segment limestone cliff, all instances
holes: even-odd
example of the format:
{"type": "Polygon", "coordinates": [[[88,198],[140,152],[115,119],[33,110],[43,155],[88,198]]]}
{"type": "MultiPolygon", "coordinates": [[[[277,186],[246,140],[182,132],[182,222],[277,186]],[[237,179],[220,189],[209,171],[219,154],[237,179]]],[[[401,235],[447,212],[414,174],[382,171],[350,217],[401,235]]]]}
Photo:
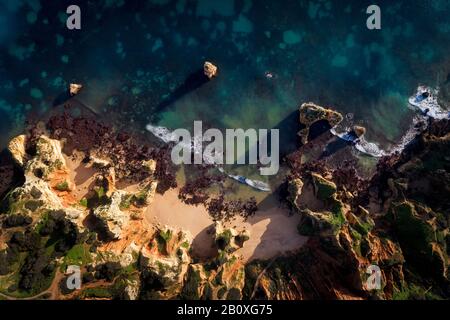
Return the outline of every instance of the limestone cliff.
{"type": "Polygon", "coordinates": [[[329,124],[330,128],[335,126],[339,124],[343,119],[342,115],[338,112],[333,110],[324,108],[313,103],[303,103],[299,109],[300,113],[300,117],[299,119],[300,123],[303,127],[298,133],[301,139],[301,142],[304,144],[308,143],[308,138],[310,131],[310,127],[314,124],[320,121],[324,121],[329,124]]]}
{"type": "Polygon", "coordinates": [[[450,142],[450,125],[448,120],[433,121],[430,127],[413,141],[402,153],[383,158],[379,163],[377,173],[368,181],[356,189],[342,170],[329,171],[324,167],[310,163],[295,171],[288,180],[287,199],[295,213],[302,216],[298,229],[301,234],[309,236],[309,242],[294,254],[276,258],[271,261],[254,261],[246,266],[246,278],[245,297],[255,299],[433,299],[450,297],[448,264],[449,244],[449,206],[448,199],[449,189],[448,158],[450,142]],[[380,270],[381,285],[376,291],[371,287],[368,278],[374,267],[380,270]]]}

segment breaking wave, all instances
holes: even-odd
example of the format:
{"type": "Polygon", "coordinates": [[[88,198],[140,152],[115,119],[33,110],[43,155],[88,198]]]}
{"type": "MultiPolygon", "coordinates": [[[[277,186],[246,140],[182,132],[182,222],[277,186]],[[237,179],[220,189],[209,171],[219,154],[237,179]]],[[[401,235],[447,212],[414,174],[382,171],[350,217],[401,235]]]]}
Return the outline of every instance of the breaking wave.
{"type": "MultiPolygon", "coordinates": [[[[191,149],[195,154],[199,154],[203,156],[203,159],[206,164],[213,165],[217,166],[212,156],[207,154],[203,154],[202,145],[202,141],[197,141],[193,139],[190,143],[185,142],[183,143],[179,142],[178,136],[167,128],[160,126],[154,126],[149,123],[146,127],[147,130],[153,134],[162,141],[166,143],[180,143],[183,147],[191,149]]],[[[267,192],[271,192],[270,186],[266,183],[262,181],[249,179],[243,176],[228,174],[222,167],[218,167],[218,170],[226,176],[243,184],[245,184],[257,190],[267,192]]]]}
{"type": "Polygon", "coordinates": [[[408,100],[410,108],[421,113],[415,116],[414,117],[412,123],[406,133],[402,137],[399,143],[387,150],[382,149],[377,143],[367,141],[363,136],[358,139],[356,139],[348,134],[351,128],[347,128],[342,132],[337,132],[335,127],[330,130],[332,134],[346,141],[355,143],[355,149],[364,154],[374,157],[381,157],[402,151],[406,145],[412,141],[420,132],[426,128],[429,118],[439,119],[450,118],[450,112],[441,107],[438,102],[438,98],[439,90],[424,86],[419,86],[415,95],[411,96],[408,100]]]}

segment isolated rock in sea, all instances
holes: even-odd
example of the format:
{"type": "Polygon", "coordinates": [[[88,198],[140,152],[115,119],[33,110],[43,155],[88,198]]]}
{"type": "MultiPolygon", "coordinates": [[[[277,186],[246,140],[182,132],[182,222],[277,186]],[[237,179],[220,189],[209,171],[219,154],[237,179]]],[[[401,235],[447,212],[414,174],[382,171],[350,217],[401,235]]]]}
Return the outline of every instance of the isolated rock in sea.
{"type": "Polygon", "coordinates": [[[121,237],[122,230],[129,220],[129,214],[122,211],[120,208],[124,196],[126,196],[126,192],[120,190],[114,192],[111,197],[107,204],[101,205],[94,209],[93,214],[98,220],[102,228],[107,234],[111,239],[120,239],[121,237]]]}
{"type": "Polygon", "coordinates": [[[19,135],[11,140],[8,145],[8,149],[12,156],[15,161],[22,167],[27,160],[27,155],[25,150],[26,146],[26,136],[24,135],[19,135]]]}
{"type": "Polygon", "coordinates": [[[83,87],[81,84],[71,83],[70,82],[69,88],[69,92],[71,96],[75,96],[76,95],[80,92],[83,87]]]}
{"type": "Polygon", "coordinates": [[[319,121],[323,120],[327,121],[330,126],[333,127],[339,124],[343,120],[343,116],[339,112],[329,109],[327,109],[310,102],[311,103],[303,103],[300,107],[300,123],[305,127],[299,131],[298,134],[301,138],[301,142],[305,145],[308,141],[309,130],[311,125],[319,121]]]}
{"type": "Polygon", "coordinates": [[[216,66],[210,62],[206,61],[204,64],[204,74],[210,79],[217,76],[218,70],[217,66],[216,66]]]}
{"type": "Polygon", "coordinates": [[[365,127],[355,125],[352,130],[353,130],[353,131],[356,135],[358,137],[362,137],[366,132],[366,128],[363,128],[365,127]]]}

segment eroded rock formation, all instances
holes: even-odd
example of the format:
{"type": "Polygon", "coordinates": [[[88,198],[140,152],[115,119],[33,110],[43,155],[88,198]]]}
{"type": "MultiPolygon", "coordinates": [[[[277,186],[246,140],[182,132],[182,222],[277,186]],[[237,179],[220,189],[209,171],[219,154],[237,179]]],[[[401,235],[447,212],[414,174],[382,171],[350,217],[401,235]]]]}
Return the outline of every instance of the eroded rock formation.
{"type": "Polygon", "coordinates": [[[324,108],[313,103],[304,103],[299,107],[300,115],[300,123],[303,127],[298,133],[301,139],[301,142],[304,144],[308,143],[308,138],[310,131],[310,127],[315,123],[322,121],[326,121],[331,128],[339,124],[343,119],[342,115],[338,112],[333,110],[324,108]]]}
{"type": "Polygon", "coordinates": [[[206,76],[210,79],[217,76],[218,70],[217,66],[216,66],[210,62],[206,61],[204,64],[204,72],[205,76],[206,76]]]}

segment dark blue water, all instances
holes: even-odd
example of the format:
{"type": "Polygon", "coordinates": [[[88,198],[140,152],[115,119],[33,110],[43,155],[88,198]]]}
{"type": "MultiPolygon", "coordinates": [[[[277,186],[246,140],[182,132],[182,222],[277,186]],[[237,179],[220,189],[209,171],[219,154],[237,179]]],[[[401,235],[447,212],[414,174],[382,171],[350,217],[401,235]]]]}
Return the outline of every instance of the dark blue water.
{"type": "Polygon", "coordinates": [[[27,115],[40,116],[56,104],[70,82],[84,83],[86,89],[76,98],[100,114],[118,114],[124,126],[143,131],[148,122],[173,128],[191,127],[194,120],[202,120],[209,125],[221,128],[270,128],[289,123],[289,116],[302,102],[311,101],[335,108],[343,113],[352,113],[354,121],[367,127],[367,137],[385,146],[397,142],[410,124],[413,112],[407,108],[407,99],[420,83],[434,86],[446,78],[450,70],[450,1],[377,1],[382,10],[382,31],[369,31],[366,27],[366,8],[373,1],[321,1],[211,0],[189,1],[182,0],[126,1],[87,1],[1,0],[0,5],[0,136],[2,145],[13,135],[21,131],[27,115]],[[72,3],[80,4],[82,15],[82,31],[68,31],[65,26],[65,8],[72,3]],[[219,66],[219,77],[207,83],[190,81],[202,67],[204,60],[211,60],[219,66]],[[265,73],[270,71],[275,77],[267,79],[265,73]]]}

